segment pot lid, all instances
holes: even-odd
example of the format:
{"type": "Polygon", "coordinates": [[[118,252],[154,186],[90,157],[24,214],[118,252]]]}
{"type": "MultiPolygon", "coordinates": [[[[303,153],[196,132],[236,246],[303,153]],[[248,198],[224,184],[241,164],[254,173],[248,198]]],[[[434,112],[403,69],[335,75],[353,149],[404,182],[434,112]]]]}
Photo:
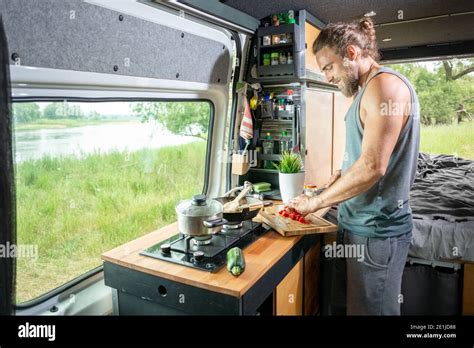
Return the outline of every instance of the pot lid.
{"type": "Polygon", "coordinates": [[[223,211],[223,207],[221,203],[217,201],[212,199],[208,199],[206,195],[199,194],[194,196],[191,200],[187,200],[180,203],[176,208],[177,213],[179,213],[185,216],[197,217],[202,216],[212,216],[222,212],[223,211]]]}

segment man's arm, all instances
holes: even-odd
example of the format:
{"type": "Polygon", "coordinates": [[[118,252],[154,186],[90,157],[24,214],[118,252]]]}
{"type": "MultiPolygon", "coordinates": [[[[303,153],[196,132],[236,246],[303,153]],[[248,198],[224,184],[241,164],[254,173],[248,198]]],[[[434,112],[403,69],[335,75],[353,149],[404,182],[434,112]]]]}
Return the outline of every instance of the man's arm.
{"type": "Polygon", "coordinates": [[[313,197],[306,202],[293,202],[288,205],[305,214],[324,208],[349,199],[371,188],[385,173],[390,157],[397,142],[404,123],[404,107],[391,107],[392,110],[388,110],[388,106],[405,105],[410,101],[410,93],[406,85],[396,76],[385,74],[375,77],[367,88],[363,98],[365,102],[361,104],[361,114],[364,125],[364,131],[361,156],[348,170],[348,171],[317,197],[313,197]],[[382,108],[384,104],[389,113],[383,116],[382,108]]]}

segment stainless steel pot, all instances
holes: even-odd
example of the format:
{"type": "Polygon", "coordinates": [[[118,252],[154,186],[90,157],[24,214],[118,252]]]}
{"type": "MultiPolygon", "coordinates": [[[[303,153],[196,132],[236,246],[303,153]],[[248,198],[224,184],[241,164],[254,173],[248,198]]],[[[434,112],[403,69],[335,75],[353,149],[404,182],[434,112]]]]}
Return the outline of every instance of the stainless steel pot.
{"type": "Polygon", "coordinates": [[[204,236],[216,233],[222,229],[222,226],[228,222],[223,217],[223,204],[215,200],[209,199],[204,195],[195,195],[192,199],[181,202],[176,208],[179,232],[192,236],[204,236]]]}

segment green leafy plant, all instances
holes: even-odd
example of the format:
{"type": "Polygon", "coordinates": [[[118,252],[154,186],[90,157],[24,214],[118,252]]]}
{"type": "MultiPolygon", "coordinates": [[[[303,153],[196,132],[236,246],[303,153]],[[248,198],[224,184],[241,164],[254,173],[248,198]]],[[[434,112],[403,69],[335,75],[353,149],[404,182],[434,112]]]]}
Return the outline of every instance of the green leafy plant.
{"type": "Polygon", "coordinates": [[[303,166],[303,162],[301,158],[300,154],[287,151],[280,155],[280,163],[278,164],[273,163],[274,166],[282,173],[296,173],[300,172],[303,166]]]}

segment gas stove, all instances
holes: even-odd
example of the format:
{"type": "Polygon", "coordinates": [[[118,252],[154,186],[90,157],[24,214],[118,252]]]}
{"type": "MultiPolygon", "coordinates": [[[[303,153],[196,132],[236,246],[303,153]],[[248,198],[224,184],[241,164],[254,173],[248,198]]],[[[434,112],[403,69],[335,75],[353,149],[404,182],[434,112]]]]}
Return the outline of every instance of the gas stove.
{"type": "Polygon", "coordinates": [[[197,269],[211,272],[215,272],[226,264],[227,251],[234,247],[238,247],[242,249],[250,244],[271,229],[263,224],[248,220],[241,223],[242,224],[224,226],[220,232],[212,235],[200,237],[192,237],[179,233],[168,239],[154,245],[142,251],[141,255],[147,256],[197,269]]]}

